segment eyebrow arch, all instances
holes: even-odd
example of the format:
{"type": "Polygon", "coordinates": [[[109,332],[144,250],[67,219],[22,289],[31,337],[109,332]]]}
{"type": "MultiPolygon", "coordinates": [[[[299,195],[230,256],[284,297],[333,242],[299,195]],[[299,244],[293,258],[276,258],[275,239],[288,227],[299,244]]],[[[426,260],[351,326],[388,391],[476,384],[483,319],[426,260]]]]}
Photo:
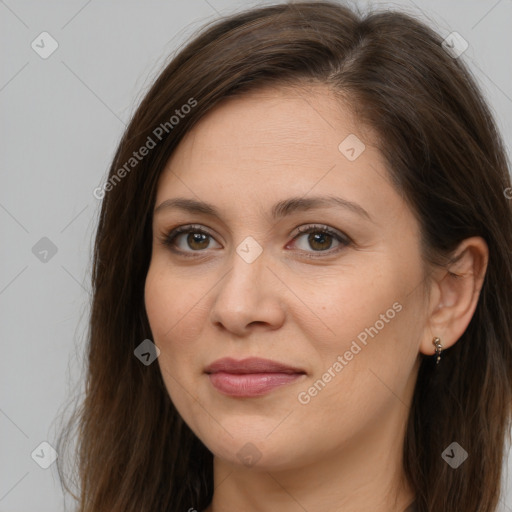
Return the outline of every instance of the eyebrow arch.
{"type": "MultiPolygon", "coordinates": [[[[336,196],[316,196],[312,197],[294,197],[280,201],[272,207],[271,214],[273,219],[277,220],[298,211],[305,211],[318,208],[335,206],[347,209],[363,217],[372,222],[374,222],[366,210],[358,204],[336,196]]],[[[176,208],[192,213],[197,213],[209,215],[220,219],[221,216],[217,209],[211,204],[193,199],[181,197],[171,199],[167,199],[154,209],[154,215],[165,209],[176,208]]]]}

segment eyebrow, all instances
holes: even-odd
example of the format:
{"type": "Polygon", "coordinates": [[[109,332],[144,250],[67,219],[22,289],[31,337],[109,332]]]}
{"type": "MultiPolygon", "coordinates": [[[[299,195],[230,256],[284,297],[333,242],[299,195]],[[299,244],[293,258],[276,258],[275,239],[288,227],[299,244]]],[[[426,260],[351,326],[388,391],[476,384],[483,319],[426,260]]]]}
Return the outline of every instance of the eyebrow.
{"type": "MultiPolygon", "coordinates": [[[[366,210],[358,204],[336,196],[316,196],[314,197],[294,197],[280,201],[273,206],[271,212],[271,216],[275,220],[291,215],[295,212],[328,207],[339,207],[347,209],[372,222],[374,222],[366,210]]],[[[180,209],[190,213],[195,213],[204,214],[221,219],[219,211],[211,204],[193,199],[181,197],[171,199],[167,199],[154,209],[154,215],[166,209],[180,209]]]]}

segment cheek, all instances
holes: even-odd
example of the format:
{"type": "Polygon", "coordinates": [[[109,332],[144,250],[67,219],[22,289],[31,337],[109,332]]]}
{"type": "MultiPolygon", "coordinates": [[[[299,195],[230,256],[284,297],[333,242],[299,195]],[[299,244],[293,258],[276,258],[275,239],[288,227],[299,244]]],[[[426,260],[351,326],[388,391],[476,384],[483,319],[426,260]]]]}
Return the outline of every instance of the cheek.
{"type": "MultiPolygon", "coordinates": [[[[307,336],[314,341],[314,349],[317,361],[312,382],[316,389],[304,390],[309,395],[317,397],[313,400],[317,406],[338,403],[349,409],[357,409],[363,404],[375,404],[389,391],[379,378],[388,384],[391,389],[396,385],[400,387],[402,378],[397,367],[405,362],[412,365],[416,356],[414,343],[410,329],[416,309],[411,301],[415,298],[407,294],[401,274],[390,269],[375,269],[372,274],[346,276],[336,284],[324,287],[325,293],[323,302],[317,297],[316,305],[311,308],[322,320],[328,328],[324,328],[325,336],[320,336],[311,327],[307,336]]],[[[303,322],[303,330],[307,329],[303,322]]],[[[315,318],[310,312],[309,317],[315,318]]]]}
{"type": "Polygon", "coordinates": [[[191,400],[191,396],[196,396],[196,379],[201,377],[203,367],[206,363],[204,349],[201,345],[201,333],[206,317],[204,303],[206,299],[204,286],[199,278],[185,282],[173,271],[155,265],[150,267],[145,284],[145,298],[146,310],[154,342],[161,351],[157,360],[168,392],[173,402],[182,410],[187,407],[187,402],[191,400]]]}
{"type": "Polygon", "coordinates": [[[195,315],[194,305],[196,301],[192,282],[186,286],[169,271],[161,270],[156,266],[150,266],[145,283],[145,306],[153,336],[158,343],[164,348],[175,339],[183,340],[183,336],[190,339],[190,327],[196,323],[190,321],[195,315]]]}
{"type": "Polygon", "coordinates": [[[200,368],[197,363],[197,341],[199,337],[196,332],[200,323],[196,320],[197,308],[193,293],[185,293],[176,276],[161,270],[154,266],[150,266],[145,283],[145,306],[154,342],[160,350],[160,354],[157,360],[164,383],[171,400],[181,413],[188,417],[195,415],[189,409],[197,400],[194,382],[197,376],[194,370],[200,368]]]}
{"type": "Polygon", "coordinates": [[[173,292],[174,287],[169,285],[165,276],[155,270],[154,266],[150,266],[146,279],[144,292],[145,296],[145,306],[152,333],[156,341],[162,341],[164,333],[170,329],[172,325],[172,318],[166,313],[172,310],[172,306],[175,302],[175,292],[173,292]]]}
{"type": "Polygon", "coordinates": [[[337,280],[316,283],[322,290],[322,294],[315,293],[315,299],[308,303],[310,307],[309,317],[322,319],[323,330],[328,335],[324,337],[316,337],[317,347],[320,351],[324,351],[332,357],[332,353],[348,350],[353,340],[359,339],[363,344],[366,338],[370,337],[367,330],[372,328],[377,322],[377,330],[383,333],[398,314],[392,305],[399,300],[398,288],[389,269],[380,271],[376,269],[371,273],[345,273],[342,279],[338,276],[337,280]]]}

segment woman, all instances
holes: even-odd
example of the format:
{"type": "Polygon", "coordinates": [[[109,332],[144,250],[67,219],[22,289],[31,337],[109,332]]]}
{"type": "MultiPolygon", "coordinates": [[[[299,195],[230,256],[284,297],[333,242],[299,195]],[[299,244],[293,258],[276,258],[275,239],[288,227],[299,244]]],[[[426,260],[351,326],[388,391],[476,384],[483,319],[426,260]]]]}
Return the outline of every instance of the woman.
{"type": "Polygon", "coordinates": [[[95,247],[87,388],[84,403],[74,418],[79,429],[78,475],[80,512],[270,510],[491,512],[497,509],[506,436],[509,432],[512,370],[511,295],[512,210],[508,192],[512,190],[504,148],[489,110],[467,69],[431,29],[403,13],[383,12],[362,17],[335,3],[309,2],[256,8],[219,21],[206,28],[175,56],[147,93],[120,142],[106,184],[94,193],[103,199],[95,247]]]}

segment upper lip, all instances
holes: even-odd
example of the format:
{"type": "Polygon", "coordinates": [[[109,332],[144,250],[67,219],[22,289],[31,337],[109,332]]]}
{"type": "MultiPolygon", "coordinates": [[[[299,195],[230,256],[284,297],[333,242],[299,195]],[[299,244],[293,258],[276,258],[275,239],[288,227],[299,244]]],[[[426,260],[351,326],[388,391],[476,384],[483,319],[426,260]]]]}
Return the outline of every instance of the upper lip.
{"type": "Polygon", "coordinates": [[[205,372],[210,374],[211,373],[223,372],[235,374],[268,373],[286,373],[290,374],[297,373],[306,373],[303,369],[298,368],[294,366],[266,359],[252,357],[240,360],[227,357],[216,360],[208,366],[206,367],[205,372]]]}

